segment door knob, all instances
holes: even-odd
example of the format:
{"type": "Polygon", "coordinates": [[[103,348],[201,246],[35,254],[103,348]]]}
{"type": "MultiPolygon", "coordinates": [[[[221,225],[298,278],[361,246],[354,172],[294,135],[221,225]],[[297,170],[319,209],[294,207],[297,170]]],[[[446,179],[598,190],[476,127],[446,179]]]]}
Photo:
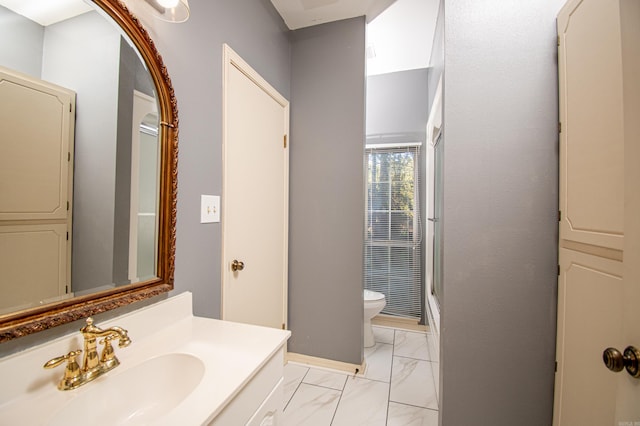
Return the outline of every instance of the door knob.
{"type": "Polygon", "coordinates": [[[240,261],[234,259],[231,264],[231,267],[232,271],[242,271],[244,268],[244,262],[240,261]]]}
{"type": "Polygon", "coordinates": [[[626,368],[627,372],[634,378],[640,378],[640,350],[632,346],[628,346],[623,353],[614,348],[607,348],[603,353],[603,361],[608,369],[615,372],[619,372],[626,368]]]}

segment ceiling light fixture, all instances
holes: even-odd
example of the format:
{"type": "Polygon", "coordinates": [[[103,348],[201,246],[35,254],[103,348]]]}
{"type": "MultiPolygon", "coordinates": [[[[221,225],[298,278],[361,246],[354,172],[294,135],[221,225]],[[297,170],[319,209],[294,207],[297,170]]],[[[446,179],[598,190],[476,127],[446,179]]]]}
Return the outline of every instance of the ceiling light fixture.
{"type": "Polygon", "coordinates": [[[176,7],[179,3],[179,0],[157,0],[158,3],[162,6],[166,8],[172,8],[176,7]]]}
{"type": "Polygon", "coordinates": [[[155,18],[168,22],[177,23],[185,22],[189,18],[190,10],[188,0],[143,0],[152,8],[151,13],[155,18]]]}

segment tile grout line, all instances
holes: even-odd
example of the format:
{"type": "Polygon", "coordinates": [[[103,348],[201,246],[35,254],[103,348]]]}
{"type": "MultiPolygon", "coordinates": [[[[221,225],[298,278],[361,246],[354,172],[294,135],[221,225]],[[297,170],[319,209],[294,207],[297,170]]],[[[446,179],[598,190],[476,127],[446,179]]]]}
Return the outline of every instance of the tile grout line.
{"type": "Polygon", "coordinates": [[[300,385],[302,384],[306,384],[305,385],[317,388],[325,389],[326,390],[330,390],[338,392],[343,392],[344,387],[342,390],[325,386],[312,383],[301,382],[300,385]]]}
{"type": "Polygon", "coordinates": [[[435,363],[435,361],[427,360],[419,358],[412,357],[403,355],[394,355],[395,357],[408,359],[418,361],[422,361],[431,363],[435,363]]]}
{"type": "Polygon", "coordinates": [[[417,408],[417,409],[433,411],[438,412],[439,410],[427,407],[425,407],[417,405],[405,403],[403,402],[391,401],[389,402],[394,402],[394,404],[401,405],[409,407],[417,408]]]}
{"type": "Polygon", "coordinates": [[[395,347],[396,329],[394,329],[393,336],[392,354],[391,359],[391,363],[389,379],[389,386],[387,402],[387,410],[385,418],[385,426],[389,425],[388,424],[390,404],[391,399],[390,394],[391,396],[391,391],[393,372],[393,362],[395,354],[395,347]]]}
{"type": "MultiPolygon", "coordinates": [[[[340,396],[337,403],[334,411],[329,425],[332,425],[334,421],[343,396],[346,385],[349,379],[349,377],[352,377],[350,374],[345,381],[340,392],[340,396]]],[[[355,378],[354,374],[353,378],[355,378]]]]}
{"type": "Polygon", "coordinates": [[[283,415],[285,410],[286,410],[290,403],[293,399],[300,387],[303,382],[304,379],[310,370],[311,369],[307,367],[307,370],[296,387],[296,388],[287,402],[287,403],[283,409],[283,415]]]}
{"type": "MultiPolygon", "coordinates": [[[[429,355],[430,361],[430,365],[432,382],[433,383],[436,402],[438,409],[437,411],[439,412],[440,402],[439,392],[437,388],[436,379],[436,375],[433,370],[434,363],[438,365],[438,371],[439,369],[439,357],[438,362],[430,360],[435,357],[431,352],[431,345],[429,340],[430,333],[426,333],[427,347],[427,351],[429,355]]],[[[431,339],[433,336],[431,333],[431,339]]],[[[439,418],[439,413],[438,416],[439,418]]]]}
{"type": "MultiPolygon", "coordinates": [[[[392,360],[391,375],[389,383],[389,394],[387,408],[387,417],[385,425],[388,425],[390,403],[394,402],[394,404],[403,405],[403,406],[412,407],[423,410],[435,411],[439,414],[439,408],[437,409],[410,404],[403,402],[393,401],[391,399],[391,387],[393,372],[393,362],[396,357],[399,358],[409,359],[415,361],[419,361],[428,362],[431,366],[435,361],[421,359],[398,355],[395,354],[395,333],[398,329],[394,330],[394,331],[394,342],[392,354],[392,360]]],[[[427,339],[427,352],[430,359],[431,355],[428,342],[428,338],[425,332],[425,339],[427,339]]],[[[435,378],[433,378],[433,374],[431,374],[433,383],[435,388],[435,378]]],[[[401,332],[405,332],[405,330],[400,330],[401,332]]]]}

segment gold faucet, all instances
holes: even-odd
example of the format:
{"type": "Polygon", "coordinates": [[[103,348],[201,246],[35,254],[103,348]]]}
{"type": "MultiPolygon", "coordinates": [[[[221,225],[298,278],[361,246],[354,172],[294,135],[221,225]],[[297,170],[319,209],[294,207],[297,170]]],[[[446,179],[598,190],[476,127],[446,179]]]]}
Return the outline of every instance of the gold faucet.
{"type": "Polygon", "coordinates": [[[84,353],[82,367],[79,366],[76,359],[83,351],[78,349],[70,352],[66,355],[54,358],[44,364],[44,368],[53,368],[67,361],[67,365],[63,377],[58,385],[58,389],[63,390],[71,390],[91,381],[119,365],[119,361],[115,355],[111,341],[117,338],[119,347],[127,347],[131,342],[128,332],[120,327],[112,327],[104,330],[98,327],[93,324],[93,319],[89,317],[86,321],[86,325],[80,329],[84,339],[84,353]],[[101,358],[97,349],[97,339],[102,338],[99,343],[104,345],[101,358]]]}

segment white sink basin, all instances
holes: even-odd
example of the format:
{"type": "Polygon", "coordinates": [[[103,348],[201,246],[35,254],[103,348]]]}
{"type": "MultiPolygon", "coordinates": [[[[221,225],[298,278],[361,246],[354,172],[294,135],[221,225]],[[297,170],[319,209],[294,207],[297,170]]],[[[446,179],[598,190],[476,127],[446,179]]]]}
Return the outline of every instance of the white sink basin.
{"type": "Polygon", "coordinates": [[[58,412],[51,422],[52,426],[67,426],[71,424],[82,424],[90,419],[101,424],[122,425],[146,424],[162,417],[179,405],[198,386],[205,372],[205,365],[201,360],[192,355],[180,353],[170,353],[151,359],[111,377],[104,376],[100,382],[96,381],[94,386],[71,401],[58,412]]]}
{"type": "Polygon", "coordinates": [[[282,348],[291,333],[285,331],[192,316],[192,299],[190,293],[184,293],[103,323],[101,327],[120,326],[128,330],[133,342],[128,348],[115,348],[121,364],[117,368],[87,384],[71,391],[59,391],[56,386],[63,374],[63,366],[48,371],[42,368],[44,362],[53,357],[82,347],[82,335],[73,333],[15,354],[0,358],[0,377],[7,386],[0,386],[0,426],[26,425],[35,426],[86,424],[96,425],[143,424],[158,426],[206,425],[223,413],[271,357],[282,348]]]}

